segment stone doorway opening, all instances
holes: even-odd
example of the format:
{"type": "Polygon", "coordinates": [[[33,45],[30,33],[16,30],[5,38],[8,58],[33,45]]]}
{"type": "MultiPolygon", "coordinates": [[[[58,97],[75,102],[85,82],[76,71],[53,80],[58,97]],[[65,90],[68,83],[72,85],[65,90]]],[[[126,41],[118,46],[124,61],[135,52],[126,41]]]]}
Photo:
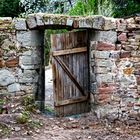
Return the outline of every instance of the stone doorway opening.
{"type": "Polygon", "coordinates": [[[52,32],[47,40],[50,43],[44,44],[46,48],[44,49],[45,59],[44,63],[48,66],[45,66],[45,112],[50,115],[50,114],[55,113],[56,116],[61,116],[74,115],[84,113],[89,111],[90,110],[89,101],[89,93],[88,95],[89,87],[89,74],[88,53],[88,31],[86,30],[75,30],[70,32],[63,30],[52,32]],[[48,55],[46,55],[46,51],[48,51],[48,55]],[[49,51],[45,49],[48,49],[49,47],[49,51]],[[50,37],[51,35],[51,39],[50,41],[50,37]],[[50,46],[47,45],[49,44],[50,46]],[[51,51],[51,56],[50,54],[51,51]]]}
{"type": "Polygon", "coordinates": [[[53,79],[52,64],[51,48],[51,35],[58,34],[60,34],[68,32],[68,30],[59,28],[61,29],[54,28],[56,29],[49,29],[45,30],[44,37],[44,57],[45,73],[45,91],[44,89],[45,95],[45,113],[48,115],[53,115],[55,114],[54,103],[54,98],[53,87],[54,89],[53,84],[53,79]]]}
{"type": "Polygon", "coordinates": [[[46,113],[51,114],[54,112],[54,106],[53,91],[53,81],[52,68],[51,64],[47,66],[45,66],[45,109],[46,113]]]}

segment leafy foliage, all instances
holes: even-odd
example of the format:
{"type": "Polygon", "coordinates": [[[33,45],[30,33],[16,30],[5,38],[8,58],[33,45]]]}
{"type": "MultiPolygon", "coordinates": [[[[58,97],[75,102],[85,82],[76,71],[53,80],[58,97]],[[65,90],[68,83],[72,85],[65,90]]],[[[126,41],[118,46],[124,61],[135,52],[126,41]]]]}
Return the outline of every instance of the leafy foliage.
{"type": "Polygon", "coordinates": [[[140,1],[138,0],[116,0],[114,1],[113,1],[115,5],[114,10],[114,17],[123,17],[132,15],[136,13],[140,13],[140,1]]]}
{"type": "Polygon", "coordinates": [[[32,13],[39,12],[43,12],[47,9],[45,9],[46,5],[49,1],[47,0],[21,0],[20,4],[20,8],[22,12],[21,13],[22,15],[26,15],[32,13]]]}
{"type": "Polygon", "coordinates": [[[21,12],[20,5],[19,4],[20,0],[0,0],[0,17],[17,17],[21,12]]]}
{"type": "Polygon", "coordinates": [[[111,1],[105,0],[89,0],[85,1],[79,0],[78,1],[75,6],[71,9],[70,10],[68,14],[73,15],[101,15],[108,16],[112,16],[113,12],[113,3],[111,1]]]}

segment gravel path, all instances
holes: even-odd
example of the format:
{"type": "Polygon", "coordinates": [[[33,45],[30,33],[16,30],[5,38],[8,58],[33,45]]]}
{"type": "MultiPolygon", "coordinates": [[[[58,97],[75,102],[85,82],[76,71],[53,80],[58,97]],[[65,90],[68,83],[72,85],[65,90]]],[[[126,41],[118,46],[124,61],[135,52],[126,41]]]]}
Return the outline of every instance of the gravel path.
{"type": "Polygon", "coordinates": [[[54,101],[53,100],[53,86],[52,75],[52,71],[51,67],[47,67],[45,71],[45,103],[47,106],[48,107],[52,109],[54,108],[53,105],[54,101]]]}

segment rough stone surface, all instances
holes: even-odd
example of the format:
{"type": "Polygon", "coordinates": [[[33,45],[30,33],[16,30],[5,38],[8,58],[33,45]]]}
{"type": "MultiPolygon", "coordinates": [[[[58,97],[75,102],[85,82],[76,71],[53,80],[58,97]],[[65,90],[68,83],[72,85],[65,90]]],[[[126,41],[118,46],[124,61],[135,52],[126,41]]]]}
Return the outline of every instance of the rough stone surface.
{"type": "Polygon", "coordinates": [[[0,17],[0,30],[8,30],[13,28],[12,23],[12,18],[10,17],[0,17]]]}
{"type": "Polygon", "coordinates": [[[9,71],[5,69],[1,70],[0,71],[0,86],[6,86],[15,82],[15,78],[13,74],[9,71]]]}
{"type": "Polygon", "coordinates": [[[140,61],[139,45],[140,37],[139,27],[137,24],[137,18],[131,18],[126,20],[122,19],[116,20],[116,31],[96,31],[92,33],[90,45],[90,72],[91,77],[95,77],[97,81],[90,81],[91,87],[91,92],[95,94],[93,102],[96,102],[98,105],[97,109],[94,111],[99,118],[105,117],[111,119],[115,118],[116,119],[120,119],[129,121],[133,119],[134,120],[139,120],[138,115],[140,111],[139,101],[140,95],[139,96],[140,87],[139,89],[140,81],[140,74],[139,70],[140,66],[139,60],[140,61]],[[118,117],[117,114],[121,114],[118,117]],[[109,36],[112,35],[113,37],[109,36]],[[107,33],[110,32],[110,34],[107,33]]]}
{"type": "Polygon", "coordinates": [[[93,36],[92,39],[92,41],[101,41],[113,43],[116,43],[117,39],[117,33],[114,31],[95,31],[92,36],[93,36]]]}
{"type": "Polygon", "coordinates": [[[43,19],[43,15],[45,14],[41,13],[37,13],[39,14],[36,14],[35,18],[36,17],[37,26],[44,26],[45,25],[43,19]]]}
{"type": "Polygon", "coordinates": [[[90,91],[92,93],[93,99],[94,104],[96,104],[96,108],[94,108],[94,112],[97,114],[98,118],[104,117],[109,118],[109,120],[113,119],[132,120],[140,120],[139,116],[140,110],[140,63],[140,17],[132,17],[128,19],[118,19],[108,18],[101,16],[90,16],[84,17],[60,15],[46,14],[42,13],[28,15],[27,19],[14,19],[12,22],[12,18],[0,18],[0,92],[4,94],[8,92],[15,92],[15,95],[24,94],[33,94],[38,96],[38,92],[40,95],[39,84],[41,87],[41,75],[43,62],[44,30],[47,29],[88,29],[87,31],[89,34],[89,49],[90,85],[91,88],[90,91]]]}
{"type": "Polygon", "coordinates": [[[17,18],[17,20],[16,18],[14,22],[15,24],[15,29],[18,30],[27,30],[26,21],[26,20],[21,18],[17,18]]]}
{"type": "Polygon", "coordinates": [[[17,40],[21,45],[23,47],[28,47],[26,48],[37,46],[41,46],[42,45],[41,42],[43,41],[41,41],[43,38],[43,32],[35,30],[31,31],[18,31],[17,34],[17,40]]]}
{"type": "Polygon", "coordinates": [[[20,75],[19,76],[19,83],[34,83],[38,82],[38,75],[36,71],[34,70],[24,70],[24,72],[20,75]]]}
{"type": "Polygon", "coordinates": [[[27,24],[30,29],[35,28],[37,27],[37,23],[35,17],[35,15],[34,14],[30,14],[27,18],[27,24]]]}
{"type": "Polygon", "coordinates": [[[13,92],[17,92],[20,91],[20,85],[21,84],[15,83],[8,86],[8,91],[9,93],[13,92]]]}

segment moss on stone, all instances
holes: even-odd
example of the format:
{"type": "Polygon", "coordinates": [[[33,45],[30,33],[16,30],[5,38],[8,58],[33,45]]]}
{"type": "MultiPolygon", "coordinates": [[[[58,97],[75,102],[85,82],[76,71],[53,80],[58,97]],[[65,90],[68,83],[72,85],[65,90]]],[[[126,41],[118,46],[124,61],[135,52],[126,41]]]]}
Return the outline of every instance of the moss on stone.
{"type": "Polygon", "coordinates": [[[0,37],[0,46],[1,44],[5,39],[9,38],[9,36],[5,34],[1,34],[0,37]]]}

